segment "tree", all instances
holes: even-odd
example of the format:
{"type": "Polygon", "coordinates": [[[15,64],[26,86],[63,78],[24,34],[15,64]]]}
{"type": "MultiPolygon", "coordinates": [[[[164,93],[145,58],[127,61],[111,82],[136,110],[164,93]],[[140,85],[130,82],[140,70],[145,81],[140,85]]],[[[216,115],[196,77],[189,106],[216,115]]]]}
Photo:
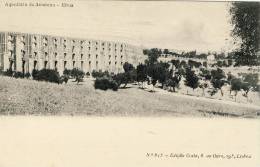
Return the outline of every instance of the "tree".
{"type": "Polygon", "coordinates": [[[206,61],[205,62],[204,60],[203,65],[206,69],[207,67],[208,66],[206,61]]]}
{"type": "Polygon", "coordinates": [[[74,79],[75,77],[75,83],[76,81],[78,85],[79,82],[83,82],[83,80],[85,73],[81,70],[77,68],[73,68],[71,71],[71,75],[74,79]]]}
{"type": "Polygon", "coordinates": [[[211,79],[212,86],[213,86],[215,90],[214,89],[215,94],[218,90],[218,88],[221,92],[221,96],[225,95],[224,94],[222,90],[222,88],[226,82],[225,77],[226,79],[225,73],[222,69],[218,68],[216,69],[218,70],[212,70],[211,73],[212,78],[211,79]]]}
{"type": "Polygon", "coordinates": [[[129,72],[134,69],[133,65],[127,62],[126,62],[123,64],[123,68],[126,73],[129,72]]]}
{"type": "Polygon", "coordinates": [[[33,70],[33,79],[36,80],[41,81],[45,81],[49,82],[58,83],[59,85],[60,81],[60,77],[59,74],[56,70],[48,69],[43,69],[39,71],[35,70],[33,70]]]}
{"type": "Polygon", "coordinates": [[[132,64],[131,64],[127,62],[126,63],[125,62],[123,66],[124,70],[124,73],[120,73],[116,75],[113,76],[113,78],[118,84],[118,88],[121,84],[125,84],[124,85],[123,87],[125,88],[126,87],[128,83],[135,81],[137,77],[136,75],[136,71],[132,64]]]}
{"type": "Polygon", "coordinates": [[[183,60],[180,62],[180,66],[186,68],[189,66],[187,64],[186,61],[183,60]]]}
{"type": "Polygon", "coordinates": [[[201,68],[200,71],[199,75],[202,80],[210,80],[211,78],[211,72],[208,70],[204,68],[201,68]]]}
{"type": "Polygon", "coordinates": [[[232,78],[231,85],[231,90],[234,91],[235,91],[235,100],[236,102],[236,98],[238,91],[240,91],[242,87],[242,80],[239,78],[234,78],[233,80],[232,78]]]}
{"type": "MultiPolygon", "coordinates": [[[[196,75],[194,71],[193,72],[190,68],[186,68],[185,83],[185,85],[192,88],[194,92],[194,88],[195,90],[199,85],[199,79],[197,75],[196,75]]],[[[187,93],[188,95],[188,92],[187,93]]]]}
{"type": "Polygon", "coordinates": [[[169,54],[169,50],[168,49],[164,49],[163,53],[165,54],[169,54]]]}
{"type": "Polygon", "coordinates": [[[143,84],[147,79],[147,66],[142,64],[139,64],[137,67],[136,71],[137,73],[137,82],[142,82],[142,87],[143,89],[143,84]]]}
{"type": "Polygon", "coordinates": [[[157,70],[157,76],[156,74],[157,80],[160,81],[158,82],[162,84],[161,87],[163,88],[166,81],[171,75],[173,73],[170,73],[169,68],[170,65],[167,63],[159,62],[161,63],[157,63],[155,66],[155,67],[157,70]]]}
{"type": "Polygon", "coordinates": [[[256,73],[252,73],[248,74],[242,74],[242,83],[241,90],[242,88],[245,92],[246,93],[242,95],[245,96],[247,99],[248,102],[248,92],[249,94],[250,90],[257,91],[258,83],[258,74],[256,73]]]}
{"type": "Polygon", "coordinates": [[[176,59],[178,60],[174,60],[174,59],[170,61],[172,64],[172,68],[174,65],[175,69],[178,69],[180,66],[180,60],[176,59]]]}
{"type": "Polygon", "coordinates": [[[259,24],[260,14],[259,16],[260,10],[260,3],[258,2],[233,2],[231,8],[230,7],[231,20],[231,24],[233,24],[232,36],[236,39],[237,39],[241,40],[240,47],[236,52],[235,61],[235,65],[247,65],[251,66],[254,65],[258,65],[260,64],[260,60],[258,56],[257,57],[257,52],[259,48],[260,36],[259,38],[260,28],[259,24]]]}
{"type": "Polygon", "coordinates": [[[205,89],[209,86],[207,82],[208,81],[211,79],[211,75],[209,70],[202,68],[200,70],[199,76],[202,82],[199,84],[199,86],[202,90],[203,91],[202,96],[205,96],[205,89]]]}
{"type": "Polygon", "coordinates": [[[153,86],[153,90],[154,88],[154,87],[159,79],[160,78],[165,76],[160,76],[161,74],[161,69],[162,69],[158,64],[158,63],[156,64],[150,64],[147,69],[147,73],[150,78],[151,78],[151,82],[153,86]]]}
{"type": "Polygon", "coordinates": [[[181,81],[181,75],[179,73],[175,73],[175,75],[170,77],[170,78],[167,79],[166,84],[169,88],[170,86],[170,92],[172,87],[172,91],[175,92],[175,88],[179,86],[179,82],[181,81]]]}
{"type": "Polygon", "coordinates": [[[236,77],[230,73],[232,72],[229,72],[227,75],[227,80],[230,86],[230,95],[232,91],[231,86],[231,81],[236,77]]]}
{"type": "Polygon", "coordinates": [[[160,50],[157,48],[153,48],[149,50],[145,50],[142,52],[146,55],[148,55],[148,59],[147,62],[146,60],[147,64],[152,64],[156,63],[161,54],[161,50],[160,50]]]}

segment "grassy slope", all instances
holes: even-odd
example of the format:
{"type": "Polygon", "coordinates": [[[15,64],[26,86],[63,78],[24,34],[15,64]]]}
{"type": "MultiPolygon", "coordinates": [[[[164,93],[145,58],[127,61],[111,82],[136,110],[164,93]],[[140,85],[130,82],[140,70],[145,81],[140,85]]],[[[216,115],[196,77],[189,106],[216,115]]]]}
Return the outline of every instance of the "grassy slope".
{"type": "Polygon", "coordinates": [[[247,115],[251,113],[255,114],[255,113],[260,111],[260,107],[250,107],[233,103],[220,102],[216,100],[183,96],[157,92],[158,93],[152,93],[142,90],[136,88],[122,89],[116,92],[108,91],[95,90],[92,85],[93,83],[89,81],[84,83],[83,85],[76,85],[76,83],[71,83],[67,85],[60,85],[36,81],[17,79],[0,76],[0,114],[28,114],[45,115],[50,114],[61,115],[85,115],[104,116],[108,115],[115,116],[194,116],[212,116],[213,111],[217,113],[216,115],[223,115],[221,113],[227,113],[231,116],[240,115],[244,113],[247,115]]]}

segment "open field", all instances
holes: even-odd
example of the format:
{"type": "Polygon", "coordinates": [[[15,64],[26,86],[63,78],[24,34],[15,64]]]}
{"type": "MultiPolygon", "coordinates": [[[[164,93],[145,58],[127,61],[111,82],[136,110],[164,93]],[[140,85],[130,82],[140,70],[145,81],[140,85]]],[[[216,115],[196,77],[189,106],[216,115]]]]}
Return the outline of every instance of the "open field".
{"type": "Polygon", "coordinates": [[[218,116],[239,117],[259,117],[260,111],[260,106],[255,105],[243,104],[232,102],[227,102],[222,100],[210,99],[200,97],[196,97],[166,92],[159,92],[151,93],[146,90],[139,89],[136,85],[132,85],[131,88],[124,89],[120,89],[116,92],[108,90],[108,91],[95,90],[93,87],[93,82],[89,79],[82,84],[77,85],[76,83],[72,82],[66,85],[60,85],[23,79],[17,79],[1,76],[0,77],[0,115],[11,115],[15,114],[22,115],[78,115],[101,116],[167,116],[190,117],[214,117],[218,116]]]}

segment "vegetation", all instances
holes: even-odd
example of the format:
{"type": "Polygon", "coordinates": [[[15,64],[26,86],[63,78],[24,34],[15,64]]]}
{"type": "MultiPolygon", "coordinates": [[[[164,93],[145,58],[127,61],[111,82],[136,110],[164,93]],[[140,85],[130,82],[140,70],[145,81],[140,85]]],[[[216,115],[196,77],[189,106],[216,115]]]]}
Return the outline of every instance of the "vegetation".
{"type": "Polygon", "coordinates": [[[103,72],[101,71],[97,71],[93,70],[91,74],[93,76],[91,77],[98,78],[105,77],[109,77],[110,75],[108,71],[103,72]]]}
{"type": "Polygon", "coordinates": [[[223,87],[226,82],[225,77],[226,79],[225,72],[219,68],[216,69],[218,70],[212,70],[211,73],[212,79],[211,77],[211,82],[214,89],[213,90],[211,93],[211,95],[215,94],[219,89],[221,92],[222,97],[224,94],[221,88],[223,87]]]}
{"type": "Polygon", "coordinates": [[[111,89],[115,91],[119,90],[118,89],[118,85],[116,81],[109,77],[103,77],[99,78],[96,78],[95,82],[94,83],[94,88],[97,89],[106,90],[111,89]]]}
{"type": "MultiPolygon", "coordinates": [[[[198,88],[199,84],[199,77],[195,74],[196,73],[189,68],[186,68],[185,83],[186,86],[191,87],[194,91],[194,89],[198,88]]],[[[187,93],[188,95],[188,92],[187,93]]]]}
{"type": "Polygon", "coordinates": [[[56,83],[58,83],[59,85],[60,81],[60,77],[59,73],[55,70],[49,69],[44,69],[40,70],[33,70],[32,75],[34,80],[43,81],[51,82],[56,83]]]}
{"type": "Polygon", "coordinates": [[[141,82],[142,84],[142,89],[143,87],[144,82],[147,80],[147,66],[142,64],[139,64],[137,67],[136,72],[137,74],[136,79],[138,83],[141,82]]]}
{"type": "Polygon", "coordinates": [[[75,79],[75,82],[80,83],[78,82],[83,82],[83,80],[85,73],[81,70],[77,68],[73,68],[72,70],[65,69],[63,72],[63,74],[66,78],[69,77],[67,78],[71,78],[75,79]]]}
{"type": "Polygon", "coordinates": [[[260,30],[259,26],[259,22],[260,16],[259,17],[260,9],[260,3],[258,2],[233,2],[231,7],[230,10],[231,18],[231,22],[233,25],[232,36],[238,41],[240,41],[240,47],[236,51],[235,58],[234,56],[235,60],[237,66],[244,65],[252,66],[253,65],[258,65],[260,64],[260,60],[257,56],[257,52],[259,48],[260,37],[259,36],[260,30]]]}

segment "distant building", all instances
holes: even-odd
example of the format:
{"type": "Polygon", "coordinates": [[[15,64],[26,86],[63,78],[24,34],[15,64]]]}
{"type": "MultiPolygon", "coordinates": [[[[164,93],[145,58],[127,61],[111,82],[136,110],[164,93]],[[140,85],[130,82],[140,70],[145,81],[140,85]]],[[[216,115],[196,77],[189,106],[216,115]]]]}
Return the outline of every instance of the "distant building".
{"type": "Polygon", "coordinates": [[[140,63],[144,63],[146,57],[143,53],[143,49],[142,48],[124,43],[107,41],[82,39],[36,34],[32,34],[9,32],[0,32],[0,68],[3,70],[11,69],[14,71],[18,71],[26,73],[29,72],[31,73],[33,69],[56,69],[61,75],[65,69],[79,68],[85,72],[92,72],[93,70],[100,71],[107,71],[115,73],[123,72],[123,64],[126,62],[130,63],[136,66],[140,63]]]}

